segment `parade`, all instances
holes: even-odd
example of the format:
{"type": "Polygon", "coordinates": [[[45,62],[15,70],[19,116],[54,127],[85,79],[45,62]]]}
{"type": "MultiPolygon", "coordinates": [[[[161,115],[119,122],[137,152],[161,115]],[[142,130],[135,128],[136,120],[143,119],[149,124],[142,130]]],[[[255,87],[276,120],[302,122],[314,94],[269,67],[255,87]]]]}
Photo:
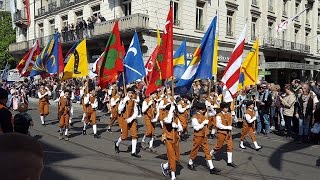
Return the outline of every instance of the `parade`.
{"type": "MultiPolygon", "coordinates": [[[[259,50],[259,38],[254,39],[249,52],[244,54],[248,24],[244,24],[228,61],[222,72],[222,76],[218,75],[218,15],[208,18],[211,20],[189,63],[186,58],[186,40],[174,50],[174,22],[173,1],[167,4],[167,16],[162,33],[158,29],[156,46],[146,62],[144,61],[142,43],[138,33],[134,31],[130,45],[125,47],[122,38],[120,21],[115,19],[112,23],[112,30],[101,54],[89,68],[88,36],[84,32],[73,39],[74,43],[68,52],[64,53],[61,48],[65,34],[55,33],[43,48],[40,48],[39,41],[35,41],[30,49],[17,64],[16,69],[24,80],[12,82],[2,80],[0,91],[0,132],[5,146],[11,147],[6,138],[20,139],[25,137],[5,137],[7,133],[17,133],[27,135],[25,143],[33,144],[38,157],[44,158],[47,153],[52,153],[46,145],[42,153],[40,145],[44,136],[53,137],[55,143],[65,146],[76,146],[80,149],[86,147],[80,142],[89,143],[88,151],[99,153],[104,143],[108,142],[107,150],[101,155],[129,165],[135,167],[149,161],[153,163],[149,178],[160,179],[157,175],[161,174],[167,179],[179,179],[186,171],[191,172],[193,178],[202,176],[205,171],[214,178],[231,178],[228,173],[237,172],[238,167],[243,167],[243,161],[239,162],[241,157],[250,154],[249,161],[253,158],[260,158],[270,151],[270,144],[274,139],[276,143],[292,142],[296,148],[303,147],[311,147],[319,151],[320,135],[320,81],[310,79],[306,80],[293,79],[291,83],[279,84],[268,82],[258,74],[260,61],[259,50]],[[29,137],[36,137],[41,134],[39,142],[29,137]],[[154,159],[149,158],[150,154],[157,155],[154,159]]],[[[294,20],[290,18],[277,26],[280,33],[294,20]]],[[[239,174],[237,179],[242,179],[239,174]]]]}

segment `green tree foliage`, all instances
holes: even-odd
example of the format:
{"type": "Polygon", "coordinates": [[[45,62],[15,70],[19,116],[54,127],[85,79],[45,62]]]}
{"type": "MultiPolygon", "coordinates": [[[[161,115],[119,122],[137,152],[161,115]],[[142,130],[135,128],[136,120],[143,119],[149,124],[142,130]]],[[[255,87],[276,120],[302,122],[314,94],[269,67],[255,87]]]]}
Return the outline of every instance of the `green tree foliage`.
{"type": "Polygon", "coordinates": [[[16,39],[15,31],[12,27],[12,21],[10,12],[0,12],[0,69],[2,69],[5,67],[7,60],[10,65],[12,69],[13,68],[15,67],[16,63],[14,59],[9,53],[9,44],[14,43],[16,39]]]}

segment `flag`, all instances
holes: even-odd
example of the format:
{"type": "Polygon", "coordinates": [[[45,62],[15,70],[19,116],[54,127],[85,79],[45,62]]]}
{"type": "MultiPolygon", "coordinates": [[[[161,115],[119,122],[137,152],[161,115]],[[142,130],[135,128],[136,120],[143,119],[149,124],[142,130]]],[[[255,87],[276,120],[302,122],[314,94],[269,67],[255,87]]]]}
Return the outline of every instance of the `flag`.
{"type": "Polygon", "coordinates": [[[306,8],[301,12],[290,18],[289,18],[277,25],[275,29],[277,33],[279,33],[287,29],[288,26],[295,20],[305,11],[310,8],[308,7],[306,8]]]}
{"type": "Polygon", "coordinates": [[[39,40],[36,40],[32,47],[33,48],[30,48],[28,52],[22,59],[19,63],[16,68],[21,76],[25,77],[29,75],[31,71],[35,61],[40,53],[40,47],[38,41],[39,40]]]}
{"type": "Polygon", "coordinates": [[[157,27],[157,39],[158,47],[161,43],[161,36],[158,26],[157,27]]]}
{"type": "Polygon", "coordinates": [[[61,58],[59,50],[59,35],[57,32],[49,41],[47,45],[42,50],[34,64],[34,65],[30,74],[30,77],[35,77],[33,76],[44,74],[44,73],[55,74],[59,72],[59,58],[61,58]]]}
{"type": "Polygon", "coordinates": [[[58,66],[58,71],[59,75],[62,75],[64,70],[64,60],[62,52],[62,45],[60,41],[58,44],[58,55],[59,59],[58,66]]]}
{"type": "Polygon", "coordinates": [[[142,54],[138,36],[137,32],[135,32],[132,40],[129,47],[125,57],[124,60],[125,84],[129,84],[139,79],[141,79],[146,76],[142,54]]]}
{"type": "Polygon", "coordinates": [[[186,52],[187,54],[186,47],[186,41],[185,39],[175,53],[173,59],[174,76],[176,80],[179,80],[185,71],[186,69],[186,52]]]}
{"type": "Polygon", "coordinates": [[[92,72],[97,73],[99,72],[101,67],[100,68],[101,64],[102,59],[103,61],[104,56],[104,52],[102,52],[102,54],[98,57],[94,63],[92,68],[92,72]]]}
{"type": "MultiPolygon", "coordinates": [[[[216,35],[214,43],[214,50],[213,48],[214,53],[213,58],[212,73],[213,75],[217,75],[218,69],[218,36],[216,35]]],[[[216,79],[215,80],[216,82],[216,79]]]]}
{"type": "Polygon", "coordinates": [[[244,48],[246,31],[246,25],[245,25],[243,30],[231,55],[228,63],[225,69],[224,74],[221,81],[222,81],[223,85],[223,94],[224,100],[225,102],[229,102],[233,101],[232,95],[233,97],[236,93],[238,89],[239,80],[240,76],[240,68],[242,61],[242,57],[244,48]]]}
{"type": "Polygon", "coordinates": [[[248,54],[245,60],[242,64],[241,68],[241,72],[240,77],[241,77],[239,81],[239,88],[237,89],[242,89],[248,86],[258,84],[258,76],[259,58],[259,43],[258,39],[257,39],[252,48],[248,54]]]}
{"type": "Polygon", "coordinates": [[[149,58],[146,64],[145,63],[146,75],[146,79],[148,83],[150,81],[154,66],[155,62],[156,58],[157,60],[158,49],[159,51],[159,46],[156,46],[156,47],[149,58]]]}
{"type": "Polygon", "coordinates": [[[88,76],[89,72],[88,61],[87,54],[86,39],[83,39],[78,45],[73,52],[69,54],[68,58],[68,62],[65,67],[64,70],[62,80],[65,80],[73,78],[85,77],[88,76]]]}
{"type": "Polygon", "coordinates": [[[179,94],[183,94],[188,93],[194,80],[197,79],[208,79],[212,77],[212,71],[213,53],[214,41],[216,28],[217,16],[215,16],[212,21],[205,34],[201,41],[201,43],[199,47],[195,50],[193,59],[192,60],[184,73],[181,78],[176,85],[175,92],[179,94]]]}
{"type": "Polygon", "coordinates": [[[29,0],[26,0],[23,2],[25,7],[27,18],[27,24],[29,28],[30,26],[31,21],[30,18],[30,5],[29,0]]]}
{"type": "Polygon", "coordinates": [[[2,70],[0,71],[2,71],[1,75],[1,79],[3,80],[7,80],[9,69],[10,71],[10,64],[9,66],[8,62],[7,60],[5,68],[2,70]]]}
{"type": "Polygon", "coordinates": [[[146,96],[148,96],[162,86],[163,83],[162,78],[162,71],[161,71],[158,59],[155,59],[153,66],[148,85],[145,92],[146,96]]]}
{"type": "Polygon", "coordinates": [[[102,60],[98,66],[102,67],[99,69],[98,76],[98,85],[103,88],[107,87],[107,85],[116,81],[119,73],[124,71],[122,59],[124,55],[124,48],[121,42],[118,21],[116,21],[105,48],[104,53],[105,53],[102,60]]]}
{"type": "Polygon", "coordinates": [[[166,79],[174,77],[173,76],[173,20],[172,16],[173,12],[172,3],[170,3],[170,8],[165,25],[164,31],[162,35],[161,44],[160,42],[159,50],[157,58],[159,63],[160,68],[162,72],[162,79],[166,79]]]}

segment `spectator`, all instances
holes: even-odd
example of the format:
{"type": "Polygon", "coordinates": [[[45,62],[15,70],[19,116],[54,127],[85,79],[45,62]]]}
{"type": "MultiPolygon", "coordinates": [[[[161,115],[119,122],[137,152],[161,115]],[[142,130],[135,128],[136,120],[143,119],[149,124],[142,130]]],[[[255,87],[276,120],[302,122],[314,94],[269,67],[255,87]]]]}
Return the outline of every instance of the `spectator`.
{"type": "Polygon", "coordinates": [[[94,19],[93,21],[92,17],[89,17],[87,21],[88,21],[88,30],[89,28],[88,35],[90,39],[93,35],[94,23],[94,19]]]}
{"type": "Polygon", "coordinates": [[[103,22],[107,20],[102,16],[101,15],[99,12],[98,17],[100,20],[100,22],[103,22]]]}
{"type": "Polygon", "coordinates": [[[0,133],[8,133],[13,132],[12,115],[12,114],[6,106],[6,104],[8,100],[8,93],[5,89],[1,88],[0,89],[0,124],[0,133]]]}
{"type": "Polygon", "coordinates": [[[267,85],[265,84],[261,84],[259,88],[259,98],[256,100],[258,108],[259,118],[257,118],[257,133],[261,133],[262,131],[263,126],[261,125],[264,125],[264,132],[267,136],[268,133],[270,133],[270,118],[269,114],[272,101],[271,93],[267,90],[267,85]]]}
{"type": "Polygon", "coordinates": [[[87,24],[85,20],[82,20],[83,26],[83,36],[84,38],[88,38],[88,28],[87,24]]]}
{"type": "Polygon", "coordinates": [[[31,117],[27,112],[28,108],[28,106],[24,104],[20,104],[18,109],[19,113],[14,116],[14,132],[25,134],[29,134],[29,127],[34,125],[34,123],[31,117]]]}
{"type": "Polygon", "coordinates": [[[287,135],[288,137],[292,137],[292,127],[291,127],[293,115],[294,115],[294,107],[296,100],[293,90],[292,86],[289,84],[287,84],[284,89],[285,91],[284,97],[280,96],[279,95],[279,99],[281,103],[283,106],[283,112],[285,123],[285,124],[287,131],[287,135]]]}

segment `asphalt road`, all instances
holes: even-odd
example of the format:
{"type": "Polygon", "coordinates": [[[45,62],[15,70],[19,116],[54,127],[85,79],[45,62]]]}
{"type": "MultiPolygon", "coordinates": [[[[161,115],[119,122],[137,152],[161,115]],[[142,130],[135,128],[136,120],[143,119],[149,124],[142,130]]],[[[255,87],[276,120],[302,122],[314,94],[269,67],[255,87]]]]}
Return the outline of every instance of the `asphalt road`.
{"type": "MultiPolygon", "coordinates": [[[[50,109],[50,114],[46,119],[47,125],[43,127],[38,116],[37,103],[37,99],[30,99],[29,112],[35,121],[35,125],[30,131],[35,138],[38,138],[43,145],[45,153],[45,167],[41,179],[48,180],[98,180],[111,179],[132,180],[155,179],[169,179],[169,177],[163,177],[161,171],[160,164],[166,161],[165,147],[160,141],[161,129],[157,127],[156,132],[157,138],[154,144],[158,152],[152,152],[145,150],[140,150],[141,159],[135,158],[130,156],[130,152],[126,152],[132,141],[127,141],[121,144],[120,148],[121,152],[118,154],[114,152],[114,142],[119,138],[120,132],[119,127],[115,126],[112,133],[108,133],[106,129],[110,118],[99,112],[98,132],[102,137],[98,139],[93,138],[92,129],[90,125],[86,136],[82,136],[82,110],[79,105],[75,105],[74,113],[74,117],[70,131],[70,136],[69,141],[59,140],[57,113],[57,105],[51,102],[50,109]]],[[[249,137],[247,139],[249,143],[245,143],[248,149],[244,150],[238,148],[241,134],[241,129],[234,129],[233,133],[234,143],[233,161],[239,166],[236,168],[226,167],[226,154],[225,149],[218,153],[213,160],[214,165],[222,170],[222,175],[211,175],[206,165],[203,152],[199,152],[198,156],[194,162],[196,166],[197,171],[191,171],[187,168],[187,164],[192,144],[192,135],[185,141],[180,143],[181,162],[177,167],[177,179],[191,180],[196,179],[206,180],[207,179],[268,179],[320,179],[320,146],[309,144],[299,144],[283,137],[271,134],[267,137],[263,135],[257,136],[257,142],[264,148],[260,151],[255,151],[249,137]]],[[[138,147],[140,147],[140,142],[144,132],[143,122],[140,118],[138,121],[139,133],[138,147]]],[[[212,148],[216,140],[209,140],[210,148],[212,148]]],[[[188,132],[192,132],[191,126],[188,132]]]]}

